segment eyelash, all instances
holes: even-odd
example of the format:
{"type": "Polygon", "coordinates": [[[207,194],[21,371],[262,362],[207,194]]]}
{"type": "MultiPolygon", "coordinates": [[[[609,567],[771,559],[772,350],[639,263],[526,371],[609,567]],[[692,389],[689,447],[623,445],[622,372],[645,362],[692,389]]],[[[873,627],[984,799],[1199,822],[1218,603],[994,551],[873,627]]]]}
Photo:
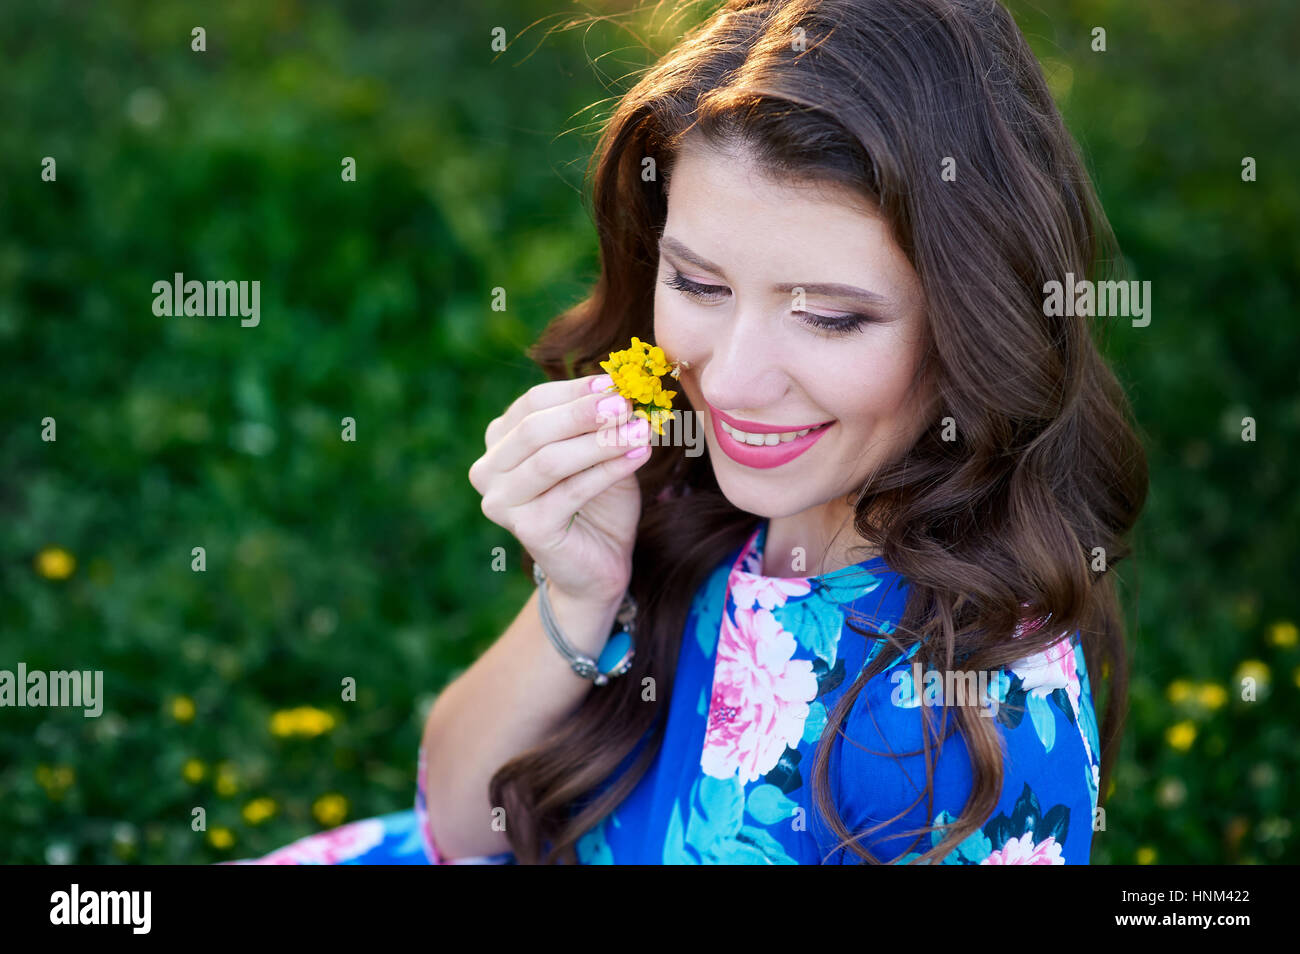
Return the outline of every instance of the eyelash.
{"type": "MultiPolygon", "coordinates": [[[[854,313],[833,319],[806,312],[798,312],[803,316],[800,320],[809,325],[832,335],[845,336],[858,331],[873,320],[870,316],[854,313]]],[[[691,297],[701,299],[710,299],[719,291],[725,291],[725,286],[704,285],[686,279],[674,269],[672,277],[665,279],[665,284],[691,297]]]]}

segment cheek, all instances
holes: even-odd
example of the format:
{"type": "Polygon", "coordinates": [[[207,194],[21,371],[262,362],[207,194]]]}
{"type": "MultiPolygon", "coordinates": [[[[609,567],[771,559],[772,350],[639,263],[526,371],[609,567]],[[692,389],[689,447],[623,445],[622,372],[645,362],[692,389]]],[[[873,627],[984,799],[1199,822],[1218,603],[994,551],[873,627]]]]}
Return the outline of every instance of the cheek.
{"type": "Polygon", "coordinates": [[[692,318],[691,305],[667,290],[656,290],[654,305],[654,343],[661,347],[670,360],[686,360],[698,364],[707,356],[707,343],[703,323],[692,318]]]}
{"type": "Polygon", "coordinates": [[[814,373],[803,379],[816,383],[816,389],[809,394],[823,408],[852,428],[910,427],[909,423],[917,412],[915,395],[911,391],[915,358],[908,350],[891,345],[887,347],[873,347],[859,352],[849,361],[820,361],[814,373]]]}

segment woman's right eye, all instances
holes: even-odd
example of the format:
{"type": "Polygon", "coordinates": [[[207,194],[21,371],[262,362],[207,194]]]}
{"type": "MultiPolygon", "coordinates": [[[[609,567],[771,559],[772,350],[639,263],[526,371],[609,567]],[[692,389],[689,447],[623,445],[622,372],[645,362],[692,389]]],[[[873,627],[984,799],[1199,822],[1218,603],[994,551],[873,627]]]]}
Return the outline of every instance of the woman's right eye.
{"type": "Polygon", "coordinates": [[[665,284],[691,297],[702,300],[714,300],[726,294],[728,290],[725,286],[709,285],[698,283],[685,278],[678,272],[674,270],[670,278],[665,279],[665,284]]]}

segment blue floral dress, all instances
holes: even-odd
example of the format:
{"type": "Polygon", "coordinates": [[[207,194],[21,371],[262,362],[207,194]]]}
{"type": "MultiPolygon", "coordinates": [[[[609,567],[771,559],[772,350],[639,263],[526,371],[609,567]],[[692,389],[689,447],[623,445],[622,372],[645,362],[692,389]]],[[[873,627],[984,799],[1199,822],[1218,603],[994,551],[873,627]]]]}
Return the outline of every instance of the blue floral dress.
{"type": "MultiPolygon", "coordinates": [[[[721,563],[696,594],[687,619],[662,749],[635,789],[577,843],[579,862],[586,864],[849,864],[862,860],[836,839],[812,803],[812,755],[836,701],[886,643],[857,633],[845,621],[890,634],[903,613],[907,583],[878,557],[819,577],[779,578],[760,575],[768,521],[762,520],[743,546],[721,563]]],[[[1088,864],[1098,791],[1099,743],[1091,689],[1077,632],[985,679],[977,690],[1004,743],[1004,783],[994,814],[941,861],[945,864],[1088,864]]],[[[939,842],[942,835],[902,835],[908,829],[947,825],[959,815],[970,792],[973,774],[962,736],[952,734],[934,757],[934,815],[927,814],[921,708],[950,698],[964,687],[911,663],[916,647],[866,684],[829,752],[829,792],[847,828],[855,834],[900,815],[860,842],[880,861],[906,863],[939,842]]],[[[459,864],[514,863],[512,853],[450,860],[441,858],[428,826],[421,757],[415,809],[351,823],[301,840],[251,863],[459,864]]],[[[593,799],[631,764],[647,740],[643,739],[609,778],[586,799],[593,799]]]]}

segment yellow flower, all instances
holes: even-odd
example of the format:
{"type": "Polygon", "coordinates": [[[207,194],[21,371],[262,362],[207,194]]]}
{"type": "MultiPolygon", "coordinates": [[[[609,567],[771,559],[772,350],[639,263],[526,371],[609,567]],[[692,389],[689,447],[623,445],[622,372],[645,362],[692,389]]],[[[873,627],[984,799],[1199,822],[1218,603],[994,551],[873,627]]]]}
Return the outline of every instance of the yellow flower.
{"type": "Polygon", "coordinates": [[[1212,710],[1221,707],[1227,700],[1227,693],[1223,686],[1211,683],[1205,683],[1198,688],[1198,701],[1205,707],[1212,710]]]}
{"type": "Polygon", "coordinates": [[[1300,688],[1300,667],[1297,667],[1293,672],[1293,680],[1296,686],[1300,688]]]}
{"type": "Polygon", "coordinates": [[[206,767],[202,761],[191,758],[185,762],[182,772],[184,779],[193,784],[200,782],[206,776],[206,767]]]}
{"type": "Polygon", "coordinates": [[[217,794],[223,797],[229,797],[235,794],[239,789],[238,778],[233,766],[229,762],[224,762],[217,767],[214,785],[217,794]]]}
{"type": "Polygon", "coordinates": [[[1154,864],[1157,856],[1155,848],[1148,846],[1141,846],[1136,853],[1136,863],[1140,865],[1149,865],[1154,864]]]}
{"type": "Polygon", "coordinates": [[[229,828],[222,826],[218,826],[209,830],[208,835],[208,840],[213,847],[224,850],[232,846],[234,842],[234,837],[233,833],[229,828]]]}
{"type": "Polygon", "coordinates": [[[322,710],[306,706],[285,710],[275,712],[270,721],[270,732],[279,737],[294,736],[314,737],[329,731],[335,726],[335,718],[330,714],[322,710]]]}
{"type": "Polygon", "coordinates": [[[1166,695],[1170,702],[1177,704],[1186,701],[1190,696],[1193,690],[1193,684],[1187,680],[1181,679],[1177,679],[1170,683],[1166,691],[1166,695]]]}
{"type": "Polygon", "coordinates": [[[252,800],[245,805],[242,812],[245,821],[252,825],[257,825],[273,815],[276,810],[276,803],[270,797],[261,797],[252,800]]]}
{"type": "Polygon", "coordinates": [[[661,348],[649,345],[634,336],[630,348],[612,352],[607,360],[600,362],[600,367],[609,374],[613,382],[609,389],[615,391],[633,403],[633,414],[648,421],[656,434],[663,435],[663,423],[675,419],[672,400],[679,392],[662,388],[661,376],[671,371],[673,378],[677,377],[682,366],[688,366],[681,362],[669,362],[661,348]]]}
{"type": "Polygon", "coordinates": [[[1266,685],[1270,680],[1270,669],[1266,664],[1259,660],[1250,659],[1240,663],[1234,676],[1234,681],[1240,686],[1244,680],[1248,678],[1253,679],[1257,686],[1266,685]]]}
{"type": "Polygon", "coordinates": [[[1298,634],[1296,625],[1289,621],[1280,621],[1273,624],[1270,628],[1270,640],[1274,645],[1285,648],[1294,647],[1297,643],[1298,634]]]}
{"type": "Polygon", "coordinates": [[[334,827],[341,823],[347,815],[348,805],[347,799],[342,795],[332,793],[320,796],[314,803],[312,808],[313,814],[320,823],[327,827],[334,827]]]}
{"type": "Polygon", "coordinates": [[[36,780],[45,789],[47,796],[53,800],[60,800],[75,780],[75,770],[70,766],[52,766],[41,764],[36,767],[35,774],[36,780]]]}
{"type": "Polygon", "coordinates": [[[36,571],[42,576],[48,579],[60,580],[67,579],[75,571],[76,559],[67,551],[58,547],[47,547],[39,552],[35,560],[36,571]]]}
{"type": "Polygon", "coordinates": [[[1169,727],[1166,732],[1166,740],[1171,747],[1179,751],[1187,751],[1195,740],[1197,732],[1195,725],[1188,719],[1169,727]]]}
{"type": "Polygon", "coordinates": [[[195,715],[195,705],[192,699],[186,696],[179,696],[174,698],[171,704],[171,713],[173,718],[178,722],[185,723],[192,721],[195,715]]]}

